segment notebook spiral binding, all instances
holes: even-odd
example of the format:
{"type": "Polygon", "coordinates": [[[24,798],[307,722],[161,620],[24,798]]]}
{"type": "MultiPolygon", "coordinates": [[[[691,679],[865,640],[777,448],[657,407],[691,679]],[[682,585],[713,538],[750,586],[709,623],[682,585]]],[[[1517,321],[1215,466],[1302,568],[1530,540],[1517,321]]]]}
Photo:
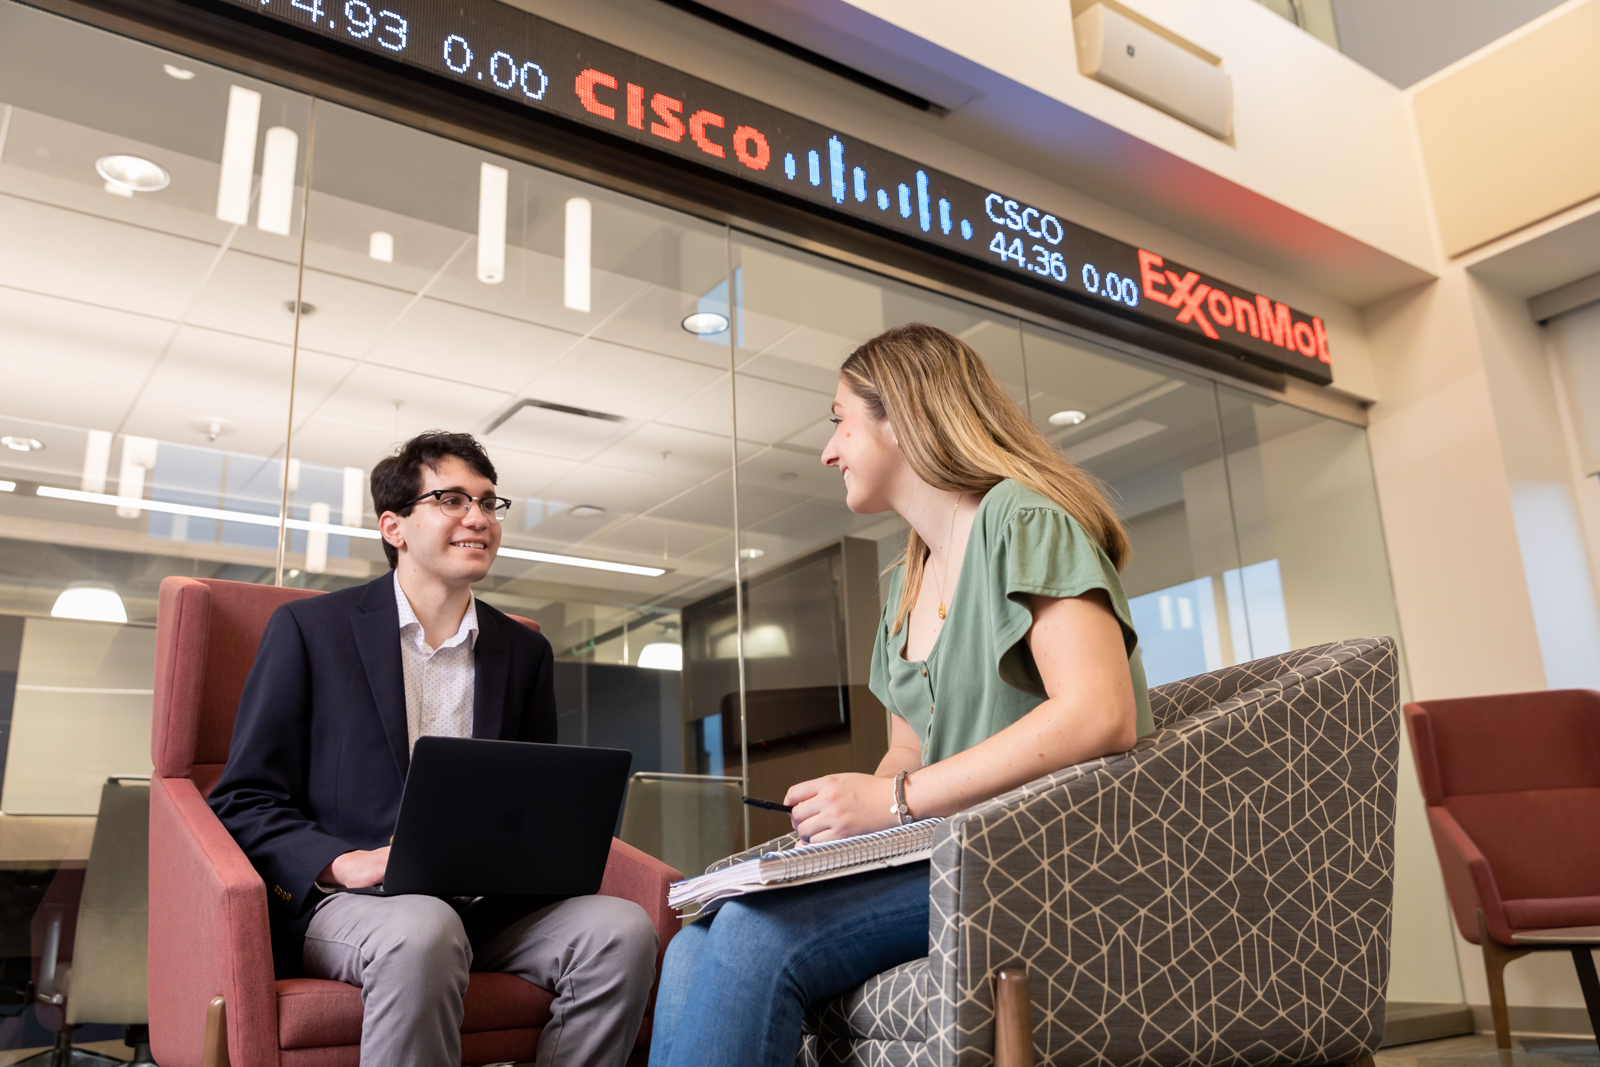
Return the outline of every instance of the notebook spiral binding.
{"type": "Polygon", "coordinates": [[[943,819],[930,818],[901,826],[832,842],[800,845],[790,849],[763,855],[758,862],[762,883],[786,882],[923,849],[930,847],[934,828],[943,819]]]}

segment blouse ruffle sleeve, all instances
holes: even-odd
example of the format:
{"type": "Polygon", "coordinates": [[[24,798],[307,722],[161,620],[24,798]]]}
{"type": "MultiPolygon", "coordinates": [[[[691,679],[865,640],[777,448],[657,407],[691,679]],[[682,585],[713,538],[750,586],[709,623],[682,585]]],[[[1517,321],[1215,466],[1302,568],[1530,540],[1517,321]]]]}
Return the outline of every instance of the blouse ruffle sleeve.
{"type": "Polygon", "coordinates": [[[903,573],[903,568],[898,568],[892,576],[887,589],[877,629],[871,661],[868,686],[870,692],[892,713],[896,706],[891,694],[890,684],[889,645],[889,627],[894,606],[898,604],[900,577],[903,573]]]}
{"type": "MultiPolygon", "coordinates": [[[[1019,508],[1010,519],[993,562],[1005,595],[993,632],[992,656],[1002,680],[1016,689],[1043,697],[1046,693],[1038,669],[1024,638],[1033,621],[1029,598],[1034,595],[1062,598],[1079,596],[1092,589],[1120,589],[1114,565],[1098,544],[1070,515],[1052,508],[1019,508]]],[[[1110,598],[1123,633],[1126,648],[1131,657],[1136,643],[1136,633],[1117,595],[1110,598]]]]}

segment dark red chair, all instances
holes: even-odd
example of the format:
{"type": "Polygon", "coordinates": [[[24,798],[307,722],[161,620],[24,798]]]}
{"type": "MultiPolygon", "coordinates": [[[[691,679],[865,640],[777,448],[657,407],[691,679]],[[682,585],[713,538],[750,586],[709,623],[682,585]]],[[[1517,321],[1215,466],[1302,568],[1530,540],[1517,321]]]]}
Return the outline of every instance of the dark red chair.
{"type": "MultiPolygon", "coordinates": [[[[265,887],[253,867],[204,802],[226,762],[238,700],[268,618],[276,606],[316,592],[233,582],[172,577],[164,580],[159,593],[150,820],[149,1010],[152,1052],[165,1067],[357,1067],[362,1017],[360,989],[343,983],[309,979],[274,981],[265,887]]],[[[510,974],[473,973],[465,1001],[463,1064],[533,1060],[540,1031],[549,1019],[552,994],[510,974]]],[[[636,901],[653,918],[663,950],[681,924],[667,904],[668,885],[679,872],[621,841],[614,841],[601,893],[636,901]]],[[[651,1018],[648,1010],[636,1047],[647,1049],[651,1018]]]]}
{"type": "Polygon", "coordinates": [[[1431,828],[1455,919],[1462,936],[1483,948],[1498,1046],[1511,1048],[1503,975],[1505,963],[1537,950],[1571,951],[1594,1031],[1600,1036],[1600,987],[1591,951],[1600,945],[1600,693],[1581,689],[1411,702],[1405,712],[1431,828]]]}

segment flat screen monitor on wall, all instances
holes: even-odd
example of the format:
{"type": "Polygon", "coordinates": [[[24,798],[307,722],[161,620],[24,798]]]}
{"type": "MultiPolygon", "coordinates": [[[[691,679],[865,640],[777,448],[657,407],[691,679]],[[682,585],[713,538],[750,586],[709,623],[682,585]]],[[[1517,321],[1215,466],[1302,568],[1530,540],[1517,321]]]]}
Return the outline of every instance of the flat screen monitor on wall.
{"type": "MultiPolygon", "coordinates": [[[[752,748],[820,732],[849,728],[849,710],[841,544],[835,543],[768,570],[743,583],[745,606],[744,654],[749,742],[752,748]]],[[[682,608],[684,655],[682,678],[685,722],[703,724],[715,718],[715,730],[704,730],[707,737],[720,733],[723,750],[736,754],[739,744],[738,621],[732,587],[682,608]]]]}

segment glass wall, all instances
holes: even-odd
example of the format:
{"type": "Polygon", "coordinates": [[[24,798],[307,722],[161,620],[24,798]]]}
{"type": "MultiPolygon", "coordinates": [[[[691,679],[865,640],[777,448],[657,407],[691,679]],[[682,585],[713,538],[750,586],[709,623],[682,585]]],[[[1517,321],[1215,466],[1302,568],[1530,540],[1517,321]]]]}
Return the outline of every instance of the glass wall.
{"type": "Polygon", "coordinates": [[[1136,556],[1125,574],[1152,685],[1303,644],[1396,629],[1363,431],[1081,337],[999,313],[0,0],[0,535],[0,1048],[48,1043],[22,1008],[31,917],[45,891],[83,869],[102,783],[108,776],[148,774],[156,589],[169,574],[336,590],[386,573],[366,482],[373,465],[406,438],[429,427],[471,431],[486,444],[513,507],[500,556],[478,595],[539,625],[555,649],[561,741],[629,748],[635,760],[621,835],[687,871],[788,828],[783,817],[743,810],[739,793],[778,798],[797,779],[875,766],[886,744],[886,715],[865,687],[884,569],[905,542],[898,518],[850,513],[838,475],[819,463],[839,364],[854,346],[892,324],[933,322],[971,342],[1044,432],[1109,487],[1132,533],[1136,556]]]}

